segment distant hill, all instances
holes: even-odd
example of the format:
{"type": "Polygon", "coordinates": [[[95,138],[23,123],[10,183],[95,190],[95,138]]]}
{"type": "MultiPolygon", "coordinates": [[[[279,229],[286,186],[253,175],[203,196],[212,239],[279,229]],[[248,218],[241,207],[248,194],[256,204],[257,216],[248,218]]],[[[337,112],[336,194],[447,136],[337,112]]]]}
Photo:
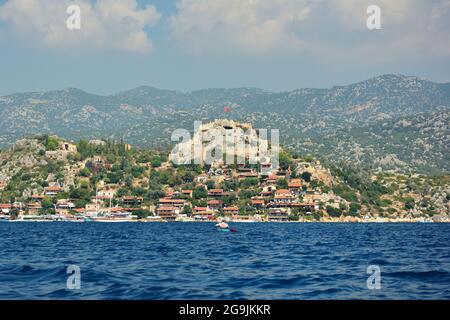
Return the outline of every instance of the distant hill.
{"type": "Polygon", "coordinates": [[[113,95],[103,96],[92,94],[74,88],[59,91],[23,93],[0,97],[0,146],[6,146],[23,137],[39,133],[52,133],[69,139],[88,138],[108,138],[121,139],[140,146],[160,147],[170,144],[170,133],[176,128],[186,128],[192,130],[194,120],[210,121],[219,118],[228,118],[244,122],[250,122],[257,128],[280,128],[282,143],[295,149],[304,154],[310,153],[333,161],[346,161],[363,166],[377,168],[421,171],[431,173],[450,170],[450,84],[440,84],[414,77],[399,75],[382,75],[359,83],[327,89],[300,89],[288,92],[270,92],[255,88],[217,89],[198,90],[186,93],[143,86],[113,95]]]}

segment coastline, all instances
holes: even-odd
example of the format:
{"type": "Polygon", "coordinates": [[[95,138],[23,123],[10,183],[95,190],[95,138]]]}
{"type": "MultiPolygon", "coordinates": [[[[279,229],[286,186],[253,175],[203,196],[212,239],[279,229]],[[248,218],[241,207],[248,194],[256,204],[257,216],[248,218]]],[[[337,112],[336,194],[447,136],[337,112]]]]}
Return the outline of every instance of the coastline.
{"type": "MultiPolygon", "coordinates": [[[[372,219],[362,219],[358,218],[348,219],[332,219],[311,220],[289,221],[266,221],[268,220],[260,221],[229,221],[229,223],[251,224],[258,223],[320,223],[329,224],[337,223],[335,224],[344,223],[360,224],[375,223],[450,223],[450,219],[434,221],[431,219],[401,219],[403,218],[395,219],[388,218],[372,219]]],[[[172,221],[148,219],[138,219],[130,221],[105,221],[99,222],[93,221],[71,220],[39,220],[41,219],[19,220],[18,219],[14,220],[1,221],[3,222],[20,223],[31,223],[35,222],[44,223],[106,223],[216,223],[220,220],[199,221],[191,220],[183,220],[172,221]]]]}

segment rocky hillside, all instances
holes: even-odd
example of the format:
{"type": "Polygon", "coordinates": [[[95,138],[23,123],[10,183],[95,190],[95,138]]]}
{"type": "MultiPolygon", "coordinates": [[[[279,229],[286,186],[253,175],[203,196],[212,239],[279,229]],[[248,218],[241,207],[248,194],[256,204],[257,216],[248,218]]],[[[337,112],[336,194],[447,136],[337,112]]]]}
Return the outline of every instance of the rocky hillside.
{"type": "MultiPolygon", "coordinates": [[[[251,175],[257,171],[242,170],[232,166],[222,166],[217,170],[207,166],[175,166],[169,161],[167,154],[148,149],[137,149],[123,143],[110,140],[80,141],[76,144],[51,136],[44,135],[17,141],[12,147],[0,151],[0,203],[6,204],[19,202],[32,205],[40,201],[44,212],[52,209],[58,200],[72,200],[77,209],[83,209],[95,199],[96,191],[114,190],[114,197],[118,199],[125,196],[141,197],[145,208],[152,208],[162,197],[184,190],[198,190],[189,199],[192,206],[206,207],[210,200],[204,188],[225,190],[229,194],[221,199],[229,206],[239,206],[241,215],[267,214],[267,209],[261,210],[252,207],[252,199],[263,199],[267,205],[274,201],[273,187],[281,191],[292,187],[293,182],[301,184],[301,189],[293,196],[298,203],[314,203],[314,209],[303,210],[299,207],[290,209],[292,216],[308,216],[307,211],[311,210],[315,220],[334,218],[360,219],[382,217],[389,219],[447,219],[450,215],[450,175],[431,177],[416,174],[410,175],[387,173],[376,174],[350,166],[338,166],[328,163],[323,163],[311,157],[299,157],[282,149],[280,159],[280,168],[274,176],[251,175]],[[51,187],[59,188],[57,196],[47,194],[51,187]],[[198,180],[202,175],[207,180],[198,180]],[[37,199],[41,194],[46,197],[37,199]]],[[[250,164],[245,169],[253,170],[250,164]]]]}
{"type": "Polygon", "coordinates": [[[140,146],[160,147],[170,143],[170,134],[176,128],[193,129],[193,120],[209,121],[218,118],[227,118],[251,123],[258,128],[280,128],[282,143],[293,148],[303,154],[309,153],[332,161],[344,161],[373,168],[434,173],[450,171],[449,123],[450,111],[450,84],[440,84],[417,78],[398,75],[384,75],[351,85],[334,87],[330,89],[304,89],[277,93],[251,88],[201,90],[184,93],[147,87],[140,87],[111,96],[98,96],[75,89],[36,93],[23,93],[0,97],[0,145],[5,146],[20,138],[38,133],[51,133],[71,139],[86,138],[105,138],[122,139],[140,146]]]}

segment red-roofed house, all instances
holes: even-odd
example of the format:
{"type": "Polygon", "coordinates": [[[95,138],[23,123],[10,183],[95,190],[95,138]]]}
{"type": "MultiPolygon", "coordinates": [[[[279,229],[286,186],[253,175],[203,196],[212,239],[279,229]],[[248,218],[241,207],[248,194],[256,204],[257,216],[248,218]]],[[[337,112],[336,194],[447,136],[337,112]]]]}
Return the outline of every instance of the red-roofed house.
{"type": "Polygon", "coordinates": [[[193,193],[193,190],[183,190],[181,191],[182,195],[190,197],[192,197],[193,193]]]}
{"type": "Polygon", "coordinates": [[[12,208],[12,205],[7,203],[1,203],[0,206],[0,213],[8,214],[12,208]]]}
{"type": "Polygon", "coordinates": [[[182,199],[176,199],[162,198],[160,199],[159,200],[159,205],[162,206],[169,206],[178,207],[182,207],[186,205],[186,200],[182,199]]]}
{"type": "Polygon", "coordinates": [[[156,209],[157,215],[161,217],[163,219],[167,221],[175,221],[179,213],[179,208],[175,207],[164,206],[156,209]]]}
{"type": "Polygon", "coordinates": [[[208,196],[213,197],[219,197],[223,196],[223,189],[210,189],[208,192],[208,196]]]}
{"type": "Polygon", "coordinates": [[[40,203],[28,203],[27,206],[28,214],[32,215],[39,214],[42,209],[42,207],[40,203]]]}
{"type": "Polygon", "coordinates": [[[225,207],[223,210],[225,215],[235,215],[239,213],[239,207],[235,206],[231,206],[233,207],[225,207]]]}
{"type": "Polygon", "coordinates": [[[142,204],[143,200],[143,198],[142,197],[128,196],[123,196],[121,200],[122,204],[126,206],[138,206],[142,204]]]}
{"type": "Polygon", "coordinates": [[[297,202],[297,197],[288,190],[286,189],[281,189],[275,191],[274,203],[281,204],[287,204],[297,202]]]}
{"type": "Polygon", "coordinates": [[[206,207],[194,207],[193,211],[195,215],[196,214],[203,213],[208,211],[208,208],[206,207]]]}
{"type": "Polygon", "coordinates": [[[251,203],[250,203],[252,207],[257,208],[261,208],[265,206],[265,201],[262,199],[251,199],[251,203]]]}
{"type": "Polygon", "coordinates": [[[268,221],[279,222],[289,221],[288,220],[288,216],[287,212],[284,211],[279,209],[272,209],[274,210],[270,210],[268,214],[268,221]]]}
{"type": "Polygon", "coordinates": [[[193,211],[195,219],[201,221],[213,220],[214,218],[214,212],[209,210],[207,207],[194,207],[193,211]]]}
{"type": "Polygon", "coordinates": [[[292,193],[296,194],[300,193],[300,191],[302,187],[301,179],[291,179],[288,184],[288,188],[292,193]]]}
{"type": "Polygon", "coordinates": [[[280,180],[280,177],[275,175],[269,175],[267,178],[266,182],[268,183],[266,184],[276,184],[278,180],[279,178],[280,180]]]}
{"type": "Polygon", "coordinates": [[[32,195],[31,198],[31,200],[35,202],[39,202],[43,200],[44,199],[44,195],[32,195]]]}
{"type": "Polygon", "coordinates": [[[220,200],[214,199],[207,202],[208,206],[209,209],[213,211],[219,211],[220,208],[222,208],[223,202],[220,200]]]}
{"type": "Polygon", "coordinates": [[[48,186],[50,187],[45,188],[44,195],[49,196],[55,196],[64,191],[63,190],[61,187],[57,186],[48,186]]]}

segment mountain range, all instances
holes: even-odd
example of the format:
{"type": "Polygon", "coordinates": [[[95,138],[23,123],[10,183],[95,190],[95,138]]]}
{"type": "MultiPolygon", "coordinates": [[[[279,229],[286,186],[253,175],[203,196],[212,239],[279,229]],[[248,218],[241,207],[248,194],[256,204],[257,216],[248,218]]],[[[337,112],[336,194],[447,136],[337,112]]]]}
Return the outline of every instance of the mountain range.
{"type": "Polygon", "coordinates": [[[120,139],[142,147],[169,147],[171,132],[177,128],[184,128],[192,131],[194,120],[209,121],[220,118],[225,118],[252,123],[255,128],[280,129],[280,143],[302,154],[311,154],[331,161],[348,162],[364,167],[432,173],[450,172],[450,83],[437,83],[416,77],[400,75],[383,75],[354,84],[323,89],[301,89],[285,92],[271,92],[256,88],[214,89],[197,90],[186,93],[143,86],[128,91],[106,96],[97,95],[73,88],[55,91],[20,93],[0,97],[0,146],[5,147],[12,144],[18,139],[36,134],[48,133],[75,140],[82,138],[105,138],[120,139]]]}

